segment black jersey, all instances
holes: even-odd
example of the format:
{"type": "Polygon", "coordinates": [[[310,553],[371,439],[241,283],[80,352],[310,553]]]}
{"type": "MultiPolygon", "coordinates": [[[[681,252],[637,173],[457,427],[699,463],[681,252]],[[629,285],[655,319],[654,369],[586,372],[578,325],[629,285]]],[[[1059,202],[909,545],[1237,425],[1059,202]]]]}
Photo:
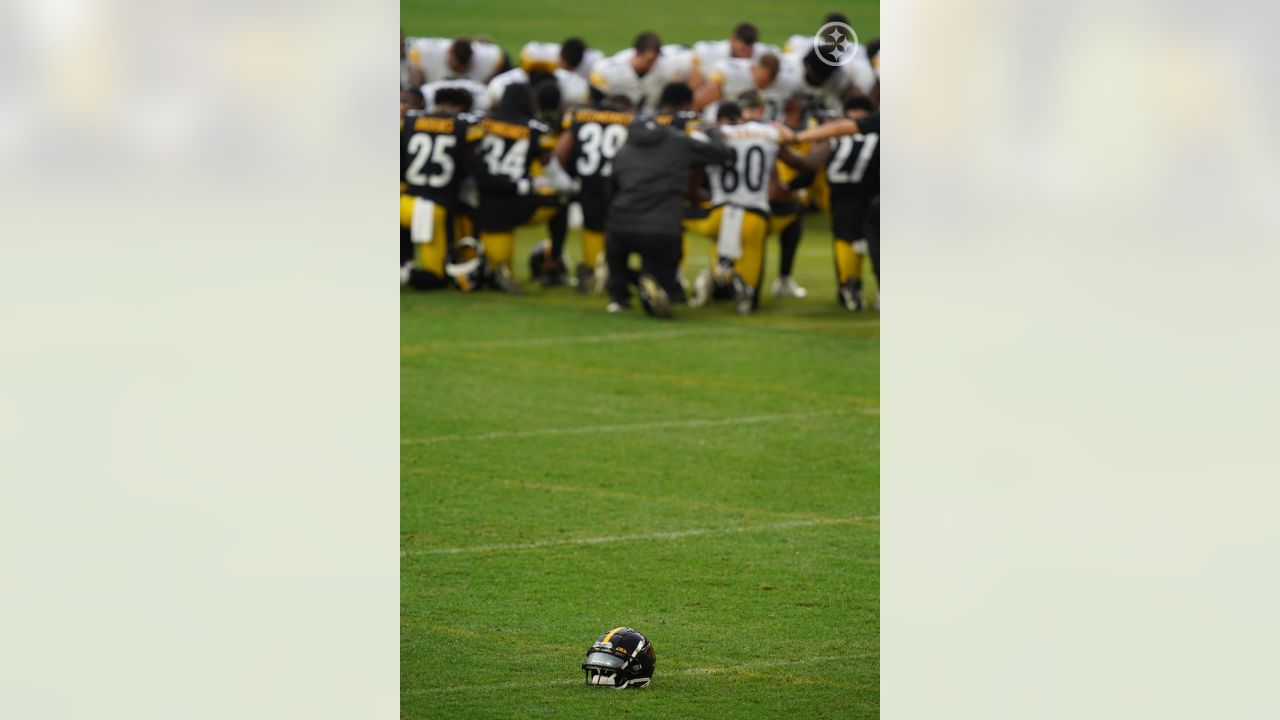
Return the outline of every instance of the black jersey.
{"type": "Polygon", "coordinates": [[[857,185],[870,190],[872,195],[879,191],[879,133],[873,132],[865,134],[861,133],[837,137],[832,140],[833,146],[827,162],[826,172],[828,182],[832,187],[857,185]]]}
{"type": "Polygon", "coordinates": [[[831,210],[833,234],[838,239],[851,240],[863,237],[866,212],[871,199],[879,194],[879,132],[868,132],[832,138],[833,147],[827,162],[826,173],[831,193],[831,210]]]}
{"type": "Polygon", "coordinates": [[[478,226],[481,231],[504,232],[524,224],[539,207],[561,204],[558,196],[534,189],[533,178],[541,171],[540,159],[547,150],[551,138],[548,126],[534,119],[517,120],[488,117],[481,122],[483,134],[477,144],[472,166],[480,193],[478,226]]]}
{"type": "Polygon", "coordinates": [[[550,131],[545,124],[533,119],[517,121],[487,117],[479,123],[482,133],[479,139],[473,164],[481,194],[500,195],[528,194],[530,181],[542,153],[547,149],[544,144],[550,131]]]}
{"type": "Polygon", "coordinates": [[[568,171],[582,180],[584,193],[601,189],[612,172],[612,160],[627,139],[627,127],[634,118],[634,113],[584,108],[566,114],[563,126],[565,131],[571,133],[574,140],[572,153],[570,157],[568,171]]]}
{"type": "Polygon", "coordinates": [[[401,121],[401,180],[405,194],[428,198],[447,207],[456,205],[460,185],[469,172],[469,157],[472,143],[479,137],[478,117],[467,114],[431,114],[420,111],[409,111],[401,121]]]}
{"type": "Polygon", "coordinates": [[[696,113],[688,111],[679,111],[673,114],[660,114],[655,117],[656,122],[660,125],[673,127],[687,133],[693,132],[701,127],[701,116],[696,113]]]}

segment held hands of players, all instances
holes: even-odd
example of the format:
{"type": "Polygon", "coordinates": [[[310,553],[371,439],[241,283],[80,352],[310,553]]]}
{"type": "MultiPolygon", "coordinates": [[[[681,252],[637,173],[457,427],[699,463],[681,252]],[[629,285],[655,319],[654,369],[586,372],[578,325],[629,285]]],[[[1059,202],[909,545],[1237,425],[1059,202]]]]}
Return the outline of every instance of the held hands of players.
{"type": "Polygon", "coordinates": [[[554,158],[545,166],[543,174],[534,178],[534,186],[538,193],[546,195],[557,194],[569,195],[576,192],[578,181],[562,169],[558,161],[554,158]]]}
{"type": "Polygon", "coordinates": [[[790,128],[779,122],[773,122],[772,125],[777,131],[779,135],[779,141],[783,144],[791,144],[796,142],[796,133],[790,128]]]}
{"type": "Polygon", "coordinates": [[[570,195],[576,192],[577,181],[566,175],[541,175],[533,178],[532,184],[535,194],[547,196],[559,194],[564,195],[570,195]]]}

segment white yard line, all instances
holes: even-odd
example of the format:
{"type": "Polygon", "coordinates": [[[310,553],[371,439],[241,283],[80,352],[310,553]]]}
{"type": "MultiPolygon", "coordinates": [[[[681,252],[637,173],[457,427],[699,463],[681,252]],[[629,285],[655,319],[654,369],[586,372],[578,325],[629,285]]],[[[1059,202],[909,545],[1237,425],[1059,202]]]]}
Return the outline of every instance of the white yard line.
{"type": "Polygon", "coordinates": [[[663,540],[700,536],[790,529],[830,524],[850,524],[865,521],[879,520],[878,516],[856,516],[843,518],[819,518],[778,522],[765,524],[733,526],[716,528],[695,528],[686,530],[637,534],[548,540],[525,543],[511,543],[443,548],[432,548],[403,550],[401,555],[451,555],[477,553],[530,550],[549,547],[591,545],[624,542],[663,540]]]}
{"type": "MultiPolygon", "coordinates": [[[[674,420],[608,425],[589,425],[565,428],[545,428],[533,430],[483,432],[427,436],[401,439],[401,445],[432,444],[446,442],[546,436],[588,434],[653,429],[718,427],[722,426],[751,424],[791,419],[802,419],[840,414],[840,409],[794,413],[782,413],[731,418],[674,420]]],[[[859,408],[854,411],[865,414],[879,415],[879,408],[859,408]]]]}
{"type": "MultiPolygon", "coordinates": [[[[817,663],[858,659],[877,658],[878,654],[862,654],[858,655],[824,656],[787,660],[768,660],[729,666],[687,668],[672,673],[678,675],[693,675],[727,673],[800,665],[808,665],[817,663]]],[[[584,684],[583,679],[568,680],[519,681],[499,684],[450,686],[437,688],[420,688],[403,690],[401,694],[430,694],[477,690],[508,689],[518,689],[539,687],[584,684]]],[[[663,673],[659,671],[655,676],[655,682],[660,682],[663,673]]]]}
{"type": "Polygon", "coordinates": [[[419,354],[436,351],[529,347],[640,341],[694,336],[745,334],[773,330],[800,331],[838,329],[853,327],[879,327],[879,319],[866,319],[847,322],[773,323],[762,323],[757,326],[743,325],[729,327],[672,329],[668,330],[606,333],[601,334],[499,339],[471,342],[453,342],[428,345],[406,345],[401,348],[402,354],[419,354]]]}
{"type": "Polygon", "coordinates": [[[444,343],[429,346],[413,345],[402,347],[402,352],[418,353],[439,350],[460,350],[583,344],[591,344],[636,341],[717,334],[733,334],[742,332],[737,328],[690,328],[658,331],[623,332],[603,334],[501,339],[487,341],[444,343]]]}

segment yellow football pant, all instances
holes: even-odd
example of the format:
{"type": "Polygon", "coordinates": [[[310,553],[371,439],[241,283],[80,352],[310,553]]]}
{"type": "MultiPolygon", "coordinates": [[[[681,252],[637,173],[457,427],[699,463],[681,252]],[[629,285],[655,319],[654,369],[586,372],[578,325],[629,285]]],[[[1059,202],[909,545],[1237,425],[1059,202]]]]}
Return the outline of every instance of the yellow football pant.
{"type": "Polygon", "coordinates": [[[605,240],[603,232],[584,228],[581,230],[583,251],[582,262],[588,266],[594,266],[598,261],[603,262],[602,256],[605,250],[605,240]]]}
{"type": "MultiPolygon", "coordinates": [[[[768,218],[754,212],[745,212],[741,226],[742,254],[733,264],[734,271],[754,289],[759,290],[763,279],[764,259],[764,245],[769,226],[768,218]]],[[[724,207],[716,207],[706,218],[686,219],[683,224],[687,230],[712,238],[712,262],[713,266],[719,262],[719,253],[715,241],[719,234],[724,207]]]]}
{"type": "Polygon", "coordinates": [[[776,215],[770,216],[769,221],[767,234],[770,235],[778,233],[786,229],[799,218],[799,214],[794,213],[785,215],[776,215]]]}
{"type": "MultiPolygon", "coordinates": [[[[515,246],[515,231],[513,230],[498,232],[481,232],[480,239],[484,247],[487,262],[491,267],[503,264],[510,265],[514,256],[515,246]]],[[[536,209],[520,226],[539,225],[545,224],[562,209],[558,206],[543,206],[536,209]]]]}
{"type": "MultiPolygon", "coordinates": [[[[434,212],[432,241],[424,243],[414,243],[414,265],[416,269],[430,272],[441,278],[445,276],[444,266],[449,240],[447,211],[439,205],[434,205],[434,212]]],[[[412,227],[414,207],[414,197],[402,194],[400,198],[400,225],[402,229],[408,229],[412,227]]]]}

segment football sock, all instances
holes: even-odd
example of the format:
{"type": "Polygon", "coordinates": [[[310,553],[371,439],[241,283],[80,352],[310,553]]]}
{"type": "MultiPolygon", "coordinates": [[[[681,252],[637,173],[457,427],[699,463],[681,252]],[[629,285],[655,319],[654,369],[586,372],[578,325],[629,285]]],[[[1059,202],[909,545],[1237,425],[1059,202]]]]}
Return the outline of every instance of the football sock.
{"type": "Polygon", "coordinates": [[[400,262],[402,266],[407,263],[412,262],[415,254],[413,244],[411,240],[409,228],[402,228],[400,232],[400,262]]]}
{"type": "Polygon", "coordinates": [[[504,263],[510,265],[514,254],[515,236],[514,232],[481,232],[481,238],[490,268],[504,263]]]}
{"type": "Polygon", "coordinates": [[[754,289],[758,290],[762,279],[764,262],[763,251],[764,238],[761,236],[757,238],[743,237],[742,257],[734,263],[734,270],[741,276],[744,281],[754,289]]]}
{"type": "Polygon", "coordinates": [[[797,219],[784,229],[780,234],[781,255],[779,276],[791,276],[795,258],[801,238],[802,224],[798,216],[797,219]]]}
{"type": "Polygon", "coordinates": [[[853,249],[852,244],[848,241],[836,239],[833,244],[836,270],[839,283],[842,284],[851,279],[860,279],[861,267],[861,259],[853,249]]]}
{"type": "Polygon", "coordinates": [[[603,232],[590,230],[584,228],[581,232],[582,236],[583,255],[582,262],[590,267],[594,267],[598,258],[604,253],[605,242],[603,232]]]}
{"type": "Polygon", "coordinates": [[[559,259],[562,255],[568,228],[568,212],[566,208],[553,217],[548,223],[548,228],[551,241],[551,257],[559,259]]]}
{"type": "Polygon", "coordinates": [[[870,256],[872,268],[877,287],[881,286],[879,247],[878,239],[870,242],[870,256]]]}

